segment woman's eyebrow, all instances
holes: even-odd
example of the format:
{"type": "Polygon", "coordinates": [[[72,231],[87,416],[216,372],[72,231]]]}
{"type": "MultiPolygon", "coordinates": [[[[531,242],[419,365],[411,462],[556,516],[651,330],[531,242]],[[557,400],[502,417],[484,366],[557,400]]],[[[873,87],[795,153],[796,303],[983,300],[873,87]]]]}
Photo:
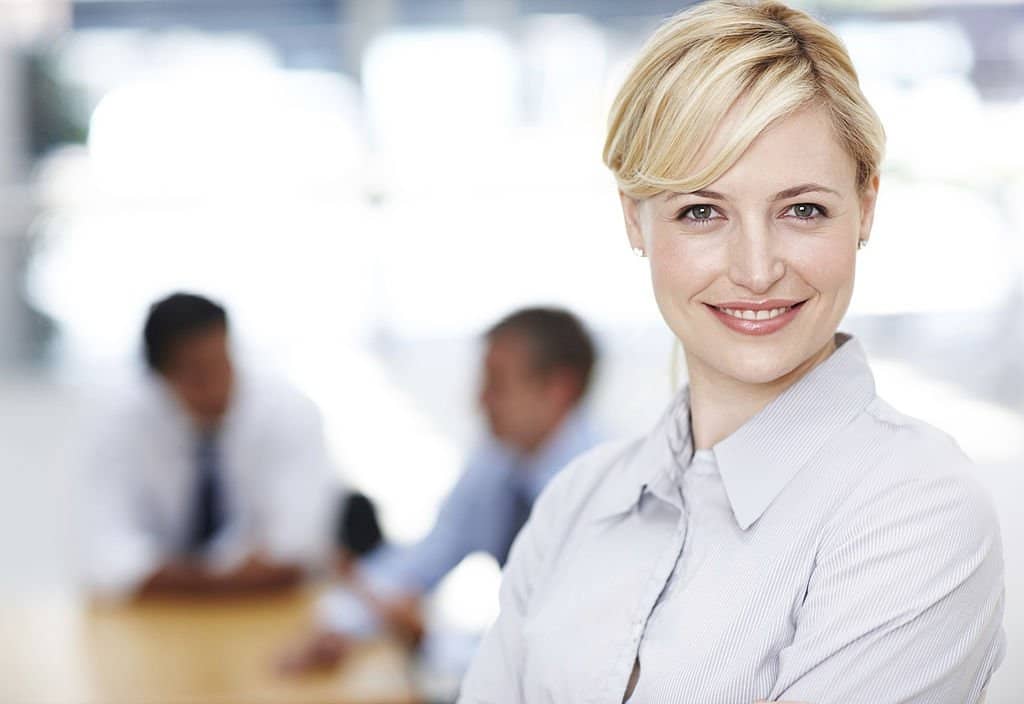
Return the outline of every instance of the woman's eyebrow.
{"type": "MultiPolygon", "coordinates": [[[[775,201],[794,197],[809,192],[821,192],[830,193],[837,196],[841,195],[838,191],[820,184],[810,182],[787,188],[775,194],[770,200],[775,201]]],[[[705,189],[701,189],[690,192],[676,192],[668,196],[667,201],[671,201],[682,196],[693,196],[715,200],[729,200],[726,196],[716,191],[705,189]]]]}
{"type": "Polygon", "coordinates": [[[831,188],[815,183],[805,183],[785,189],[777,193],[771,200],[776,201],[794,197],[809,192],[825,192],[840,196],[839,192],[831,188]]]}
{"type": "Polygon", "coordinates": [[[682,196],[695,196],[709,199],[720,200],[728,200],[724,195],[712,190],[703,189],[690,192],[678,192],[674,193],[667,198],[668,202],[682,196]]]}

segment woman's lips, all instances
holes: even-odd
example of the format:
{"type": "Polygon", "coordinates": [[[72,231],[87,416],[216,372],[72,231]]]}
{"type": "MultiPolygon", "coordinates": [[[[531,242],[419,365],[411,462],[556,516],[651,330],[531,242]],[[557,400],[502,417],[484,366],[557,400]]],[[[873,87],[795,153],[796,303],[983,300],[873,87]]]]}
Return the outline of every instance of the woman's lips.
{"type": "Polygon", "coordinates": [[[795,318],[805,301],[794,302],[786,301],[769,301],[764,303],[752,304],[729,303],[718,306],[705,304],[715,317],[730,329],[748,335],[767,335],[776,332],[786,326],[795,318]]]}

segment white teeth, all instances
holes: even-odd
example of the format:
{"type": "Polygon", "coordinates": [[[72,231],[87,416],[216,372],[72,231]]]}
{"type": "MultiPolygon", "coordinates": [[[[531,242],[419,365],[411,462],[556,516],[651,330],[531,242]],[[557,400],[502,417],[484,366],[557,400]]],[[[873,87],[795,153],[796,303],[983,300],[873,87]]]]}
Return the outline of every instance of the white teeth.
{"type": "Polygon", "coordinates": [[[735,318],[743,320],[753,320],[760,321],[773,319],[787,312],[791,307],[785,307],[768,310],[763,310],[755,311],[748,309],[738,309],[718,308],[723,312],[735,318]]]}

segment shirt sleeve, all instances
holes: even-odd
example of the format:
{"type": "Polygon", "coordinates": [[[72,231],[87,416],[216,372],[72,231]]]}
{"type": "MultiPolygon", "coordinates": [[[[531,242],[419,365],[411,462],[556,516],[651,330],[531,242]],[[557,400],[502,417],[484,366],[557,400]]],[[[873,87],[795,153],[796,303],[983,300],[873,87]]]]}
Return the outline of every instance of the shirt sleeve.
{"type": "Polygon", "coordinates": [[[424,593],[432,589],[469,554],[476,551],[494,552],[497,548],[493,544],[506,530],[508,508],[511,498],[506,469],[506,459],[500,450],[485,444],[470,459],[455,485],[443,502],[433,526],[426,536],[412,545],[378,550],[364,563],[368,582],[394,592],[400,591],[424,593]]]}
{"type": "Polygon", "coordinates": [[[988,497],[962,475],[905,479],[866,499],[834,522],[838,528],[824,539],[803,603],[797,608],[795,641],[779,654],[779,674],[771,699],[816,704],[976,704],[1003,654],[1003,566],[998,525],[988,497]]]}
{"type": "Polygon", "coordinates": [[[267,433],[273,437],[268,444],[268,461],[265,494],[265,519],[261,528],[263,547],[271,558],[281,562],[315,565],[326,558],[330,545],[330,523],[340,492],[340,482],[327,450],[321,415],[315,405],[304,397],[298,397],[289,404],[290,408],[276,414],[273,427],[267,433]]]}
{"type": "Polygon", "coordinates": [[[79,547],[79,576],[88,589],[99,595],[114,597],[126,597],[160,567],[165,558],[160,539],[147,524],[145,517],[146,508],[138,487],[139,464],[146,459],[130,429],[115,421],[93,433],[85,453],[85,464],[80,476],[79,529],[76,536],[79,547]]]}

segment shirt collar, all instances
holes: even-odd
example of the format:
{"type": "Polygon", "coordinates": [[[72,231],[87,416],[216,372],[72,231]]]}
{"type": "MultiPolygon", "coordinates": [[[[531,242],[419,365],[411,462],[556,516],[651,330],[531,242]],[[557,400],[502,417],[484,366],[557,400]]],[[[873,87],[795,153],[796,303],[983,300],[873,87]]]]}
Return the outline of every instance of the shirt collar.
{"type": "MultiPolygon", "coordinates": [[[[833,354],[785,391],[737,430],[712,448],[728,499],[738,524],[744,531],[754,524],[789,482],[835,432],[844,427],[876,397],[874,381],[860,342],[846,334],[840,332],[836,337],[837,348],[833,354]]],[[[692,454],[690,433],[688,389],[683,389],[622,469],[619,481],[608,482],[610,491],[598,498],[600,516],[630,511],[648,490],[656,493],[665,478],[679,472],[689,464],[692,454]]]]}
{"type": "Polygon", "coordinates": [[[692,453],[692,443],[689,430],[689,389],[684,387],[675,397],[658,420],[651,432],[630,444],[624,465],[614,467],[609,477],[595,496],[596,509],[595,518],[602,519],[629,512],[638,505],[646,493],[657,493],[660,497],[670,484],[676,480],[679,468],[687,464],[692,453]]]}
{"type": "Polygon", "coordinates": [[[745,531],[759,518],[798,471],[819,451],[829,438],[852,421],[875,397],[874,381],[860,342],[841,332],[836,338],[837,348],[830,357],[813,369],[732,434],[712,447],[733,512],[739,524],[745,531]]]}

